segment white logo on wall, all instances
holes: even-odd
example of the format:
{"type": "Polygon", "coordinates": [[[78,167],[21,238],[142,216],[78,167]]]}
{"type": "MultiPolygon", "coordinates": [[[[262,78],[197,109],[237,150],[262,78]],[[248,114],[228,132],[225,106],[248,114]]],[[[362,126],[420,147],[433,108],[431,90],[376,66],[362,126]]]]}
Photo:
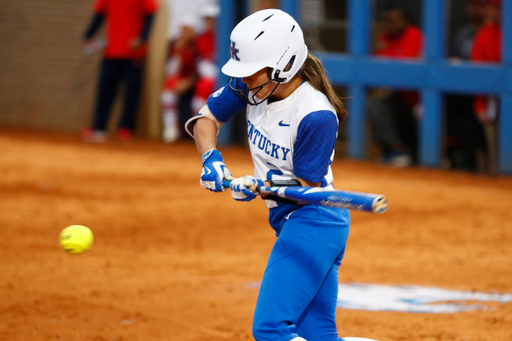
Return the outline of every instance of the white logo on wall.
{"type": "Polygon", "coordinates": [[[494,301],[502,303],[512,302],[512,294],[494,294],[464,291],[458,291],[427,287],[415,286],[399,286],[353,283],[349,284],[340,284],[337,304],[337,308],[376,311],[389,311],[423,313],[453,313],[471,310],[476,310],[485,309],[485,306],[466,303],[463,301],[494,301]]]}

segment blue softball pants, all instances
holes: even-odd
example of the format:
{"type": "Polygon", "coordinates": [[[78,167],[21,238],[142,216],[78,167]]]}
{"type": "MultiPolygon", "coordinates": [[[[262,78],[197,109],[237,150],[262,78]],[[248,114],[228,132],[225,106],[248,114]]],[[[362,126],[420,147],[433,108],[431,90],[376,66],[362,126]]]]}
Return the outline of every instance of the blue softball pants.
{"type": "Polygon", "coordinates": [[[285,206],[271,209],[270,222],[278,237],[271,253],[263,278],[255,310],[253,325],[253,336],[258,341],[289,341],[299,336],[309,341],[340,341],[336,327],[335,318],[338,289],[338,268],[344,255],[346,243],[349,233],[350,219],[349,210],[311,205],[302,206],[286,205],[285,206]]]}

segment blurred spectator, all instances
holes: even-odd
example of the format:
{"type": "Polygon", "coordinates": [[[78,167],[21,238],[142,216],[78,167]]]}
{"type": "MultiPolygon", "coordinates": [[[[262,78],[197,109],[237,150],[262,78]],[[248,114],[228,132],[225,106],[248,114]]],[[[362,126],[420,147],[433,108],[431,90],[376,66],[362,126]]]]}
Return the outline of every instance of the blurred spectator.
{"type": "Polygon", "coordinates": [[[203,32],[196,36],[195,29],[198,25],[195,17],[187,17],[183,19],[180,36],[171,44],[171,51],[169,61],[167,65],[167,77],[162,96],[163,120],[164,129],[163,134],[163,140],[167,143],[178,140],[182,134],[184,122],[197,113],[206,102],[209,95],[215,91],[218,75],[218,68],[215,58],[215,35],[216,19],[220,11],[219,6],[215,3],[211,3],[204,6],[201,11],[204,27],[203,32]]]}
{"type": "MultiPolygon", "coordinates": [[[[163,137],[164,142],[168,143],[178,140],[181,134],[180,108],[180,99],[186,95],[193,92],[193,88],[197,78],[196,51],[194,42],[195,40],[195,28],[197,24],[196,17],[188,16],[182,19],[180,33],[176,39],[170,43],[169,54],[169,58],[166,67],[166,78],[161,98],[162,106],[163,137]]],[[[190,116],[190,108],[189,111],[187,116],[190,116]]]]}
{"type": "Polygon", "coordinates": [[[465,0],[465,15],[468,20],[468,23],[456,31],[451,49],[451,57],[463,60],[469,60],[475,35],[484,22],[485,7],[483,2],[480,0],[465,0]]]}
{"type": "Polygon", "coordinates": [[[93,8],[94,14],[84,36],[83,46],[85,47],[92,42],[92,38],[106,19],[107,23],[106,33],[107,37],[107,43],[100,69],[96,104],[92,126],[84,129],[83,134],[83,140],[91,142],[105,142],[107,125],[114,100],[121,80],[126,83],[123,112],[118,127],[118,138],[122,141],[130,141],[135,124],[135,118],[139,102],[141,85],[147,42],[155,13],[158,7],[156,0],[96,0],[93,8]]]}
{"type": "MultiPolygon", "coordinates": [[[[471,53],[471,60],[475,62],[493,62],[497,63],[501,62],[502,36],[500,24],[501,24],[501,4],[499,0],[485,0],[485,23],[477,32],[471,53]]],[[[480,122],[484,125],[487,147],[486,164],[488,172],[493,174],[497,173],[497,123],[499,112],[499,106],[497,96],[475,96],[474,103],[474,110],[480,122]]]]}
{"type": "MultiPolygon", "coordinates": [[[[445,143],[448,163],[447,166],[451,169],[456,169],[470,171],[479,170],[483,170],[482,159],[485,148],[485,139],[482,124],[477,120],[473,107],[473,97],[468,95],[450,94],[445,97],[446,115],[446,130],[447,134],[445,143]]],[[[478,0],[465,0],[465,14],[467,19],[467,23],[456,31],[452,45],[450,58],[454,61],[461,60],[469,60],[471,51],[476,33],[484,22],[485,7],[482,1],[478,0]]]]}
{"type": "MultiPolygon", "coordinates": [[[[376,141],[382,152],[384,161],[398,167],[408,166],[415,160],[417,145],[417,123],[415,117],[419,111],[419,94],[415,91],[398,90],[400,91],[389,91],[377,98],[372,98],[368,104],[369,117],[372,121],[376,141]]],[[[411,24],[409,17],[405,10],[397,6],[390,6],[383,12],[384,22],[383,32],[378,36],[376,56],[398,59],[420,57],[422,52],[423,36],[419,28],[411,24]]]]}
{"type": "Polygon", "coordinates": [[[194,96],[192,104],[192,114],[194,115],[198,113],[201,107],[205,105],[209,95],[214,92],[218,76],[218,67],[216,63],[215,56],[216,51],[215,46],[215,35],[216,19],[219,15],[220,9],[217,4],[211,4],[204,7],[202,11],[202,16],[204,21],[205,31],[196,38],[195,44],[197,55],[197,63],[198,79],[195,87],[194,96]]]}

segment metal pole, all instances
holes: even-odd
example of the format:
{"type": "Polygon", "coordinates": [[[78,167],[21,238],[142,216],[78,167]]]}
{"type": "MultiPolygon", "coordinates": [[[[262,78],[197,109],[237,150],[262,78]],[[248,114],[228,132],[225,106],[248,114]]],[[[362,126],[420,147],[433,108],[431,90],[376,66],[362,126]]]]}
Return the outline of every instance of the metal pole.
{"type": "MultiPolygon", "coordinates": [[[[499,126],[499,172],[512,174],[512,81],[509,81],[509,85],[508,94],[501,95],[501,108],[499,126]]],[[[512,0],[502,0],[502,42],[503,64],[508,70],[507,72],[509,80],[512,80],[512,0]]]]}
{"type": "MultiPolygon", "coordinates": [[[[363,158],[366,156],[365,135],[366,109],[365,110],[366,92],[366,88],[359,84],[352,84],[349,88],[349,95],[351,98],[348,105],[349,113],[347,117],[347,125],[348,155],[355,158],[363,158]]],[[[348,7],[349,25],[348,48],[349,52],[356,58],[367,58],[369,53],[371,21],[373,1],[369,0],[348,0],[348,7]]]]}
{"type": "MultiPolygon", "coordinates": [[[[441,113],[443,108],[441,91],[430,89],[424,89],[422,98],[423,112],[419,127],[419,160],[421,165],[438,167],[440,163],[441,137],[441,113]]],[[[442,62],[445,57],[445,39],[446,5],[444,0],[429,0],[423,2],[423,26],[425,34],[425,58],[428,62],[433,63],[442,62]]]]}
{"type": "MultiPolygon", "coordinates": [[[[220,0],[220,13],[217,22],[217,35],[216,39],[217,57],[219,67],[222,67],[230,58],[230,52],[229,48],[230,42],[230,34],[235,25],[234,21],[235,15],[235,7],[234,0],[220,0]]],[[[217,138],[217,144],[220,146],[225,146],[231,144],[231,122],[227,122],[221,129],[217,138]]],[[[218,79],[218,88],[228,84],[230,78],[220,72],[218,79]]]]}

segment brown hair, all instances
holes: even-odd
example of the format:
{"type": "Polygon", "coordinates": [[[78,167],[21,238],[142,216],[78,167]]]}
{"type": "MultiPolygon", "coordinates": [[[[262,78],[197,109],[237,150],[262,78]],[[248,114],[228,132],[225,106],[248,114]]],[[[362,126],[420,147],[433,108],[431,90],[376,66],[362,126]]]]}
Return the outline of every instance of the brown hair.
{"type": "Polygon", "coordinates": [[[335,92],[326,75],[321,61],[309,53],[303,65],[299,71],[299,76],[310,83],[314,88],[326,95],[329,101],[336,111],[340,124],[344,121],[348,113],[342,101],[335,92]]]}

